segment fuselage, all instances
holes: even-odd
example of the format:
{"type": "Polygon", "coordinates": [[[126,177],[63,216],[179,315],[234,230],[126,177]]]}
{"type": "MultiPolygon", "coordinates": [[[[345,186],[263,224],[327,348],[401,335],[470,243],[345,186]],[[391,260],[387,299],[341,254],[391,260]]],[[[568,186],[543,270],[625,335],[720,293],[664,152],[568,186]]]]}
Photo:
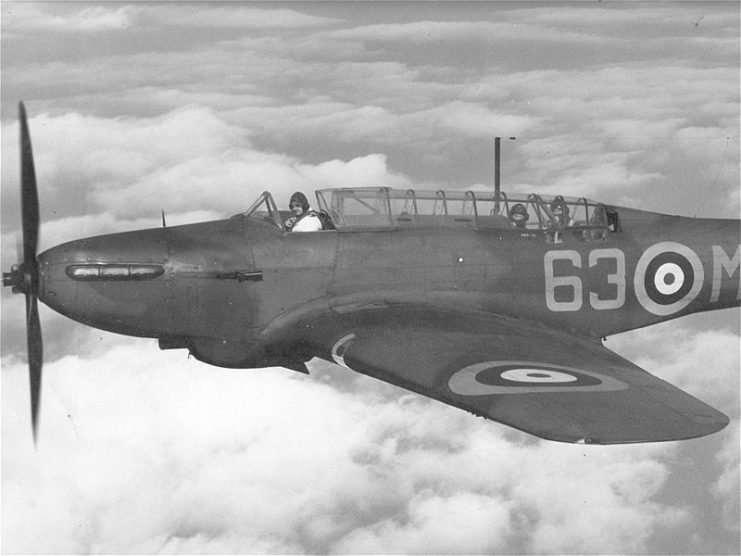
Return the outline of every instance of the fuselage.
{"type": "Polygon", "coordinates": [[[161,339],[162,347],[186,347],[203,361],[227,367],[255,367],[285,363],[287,355],[270,350],[268,329],[276,322],[321,306],[364,307],[376,303],[421,304],[460,310],[496,313],[595,338],[626,331],[692,313],[739,306],[741,229],[737,220],[700,219],[671,216],[617,207],[622,228],[585,241],[583,234],[564,234],[559,242],[547,241],[542,234],[522,234],[512,229],[444,226],[404,226],[374,230],[344,230],[289,234],[264,221],[239,215],[228,220],[99,236],[63,244],[40,254],[40,299],[60,313],[94,327],[123,334],[161,339]]]}

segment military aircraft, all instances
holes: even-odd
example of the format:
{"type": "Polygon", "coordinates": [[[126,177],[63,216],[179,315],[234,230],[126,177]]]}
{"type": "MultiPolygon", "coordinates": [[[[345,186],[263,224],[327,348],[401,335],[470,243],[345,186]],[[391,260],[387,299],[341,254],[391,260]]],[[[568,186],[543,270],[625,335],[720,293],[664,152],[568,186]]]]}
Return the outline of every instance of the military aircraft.
{"type": "Polygon", "coordinates": [[[3,275],[3,284],[25,295],[33,430],[36,439],[42,366],[42,342],[37,299],[73,320],[111,332],[159,340],[161,349],[184,349],[203,362],[229,368],[283,367],[308,374],[306,363],[315,356],[545,439],[565,442],[611,444],[689,439],[716,432],[730,422],[724,414],[603,347],[604,337],[693,313],[739,306],[741,291],[741,228],[738,220],[685,218],[602,204],[585,198],[462,191],[397,190],[384,187],[324,189],[316,193],[319,208],[331,217],[335,230],[288,232],[284,223],[290,212],[279,210],[269,191],[262,194],[248,210],[225,220],[168,227],[118,233],[67,242],[37,255],[39,211],[33,156],[23,103],[19,107],[21,142],[23,245],[21,262],[3,275]]]}

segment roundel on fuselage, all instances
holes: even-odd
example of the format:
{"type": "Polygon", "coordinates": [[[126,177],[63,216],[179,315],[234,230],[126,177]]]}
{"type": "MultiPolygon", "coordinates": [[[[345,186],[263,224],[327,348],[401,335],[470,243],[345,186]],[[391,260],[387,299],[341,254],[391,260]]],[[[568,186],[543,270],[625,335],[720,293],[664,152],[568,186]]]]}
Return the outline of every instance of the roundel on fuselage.
{"type": "Polygon", "coordinates": [[[634,278],[634,286],[637,299],[645,309],[656,315],[664,316],[672,314],[686,307],[699,293],[704,283],[704,272],[702,262],[694,251],[685,245],[673,242],[661,242],[650,247],[643,253],[636,266],[634,278]]]}

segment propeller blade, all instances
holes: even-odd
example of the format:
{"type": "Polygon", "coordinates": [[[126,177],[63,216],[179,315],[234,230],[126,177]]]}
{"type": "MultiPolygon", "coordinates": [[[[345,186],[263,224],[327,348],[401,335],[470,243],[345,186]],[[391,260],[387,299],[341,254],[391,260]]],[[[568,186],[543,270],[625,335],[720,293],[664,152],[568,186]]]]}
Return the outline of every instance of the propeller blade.
{"type": "Polygon", "coordinates": [[[21,195],[24,257],[23,262],[27,267],[32,263],[35,268],[39,231],[39,204],[35,171],[31,141],[27,121],[25,106],[21,101],[19,107],[20,133],[21,167],[21,195]]]}
{"type": "Polygon", "coordinates": [[[31,404],[32,426],[34,443],[36,443],[39,411],[43,361],[43,344],[36,293],[26,293],[26,302],[27,342],[31,404]]]}
{"type": "Polygon", "coordinates": [[[8,275],[3,276],[5,284],[14,286],[14,291],[22,291],[26,298],[27,349],[28,356],[32,427],[34,443],[36,443],[40,405],[40,400],[43,360],[43,343],[38,308],[38,286],[39,274],[36,256],[39,238],[40,214],[37,185],[32,148],[25,107],[21,101],[19,107],[21,175],[22,241],[23,259],[20,265],[8,275]]]}

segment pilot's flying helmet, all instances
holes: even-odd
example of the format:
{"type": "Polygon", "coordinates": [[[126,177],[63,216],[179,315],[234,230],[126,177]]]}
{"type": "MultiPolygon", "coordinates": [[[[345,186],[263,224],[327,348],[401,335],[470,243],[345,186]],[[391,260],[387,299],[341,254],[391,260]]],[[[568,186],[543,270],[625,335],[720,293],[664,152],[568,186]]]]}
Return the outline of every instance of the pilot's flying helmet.
{"type": "Polygon", "coordinates": [[[295,192],[291,197],[289,203],[289,208],[291,208],[295,205],[299,203],[304,212],[309,209],[309,203],[305,195],[300,192],[295,192]]]}
{"type": "Polygon", "coordinates": [[[529,220],[529,215],[527,211],[525,206],[521,203],[517,203],[512,206],[510,213],[510,217],[512,221],[519,225],[523,225],[529,220]]]}
{"type": "Polygon", "coordinates": [[[553,215],[559,218],[564,216],[568,217],[569,213],[569,209],[565,202],[563,197],[559,195],[554,198],[550,205],[550,208],[553,215]]]}

